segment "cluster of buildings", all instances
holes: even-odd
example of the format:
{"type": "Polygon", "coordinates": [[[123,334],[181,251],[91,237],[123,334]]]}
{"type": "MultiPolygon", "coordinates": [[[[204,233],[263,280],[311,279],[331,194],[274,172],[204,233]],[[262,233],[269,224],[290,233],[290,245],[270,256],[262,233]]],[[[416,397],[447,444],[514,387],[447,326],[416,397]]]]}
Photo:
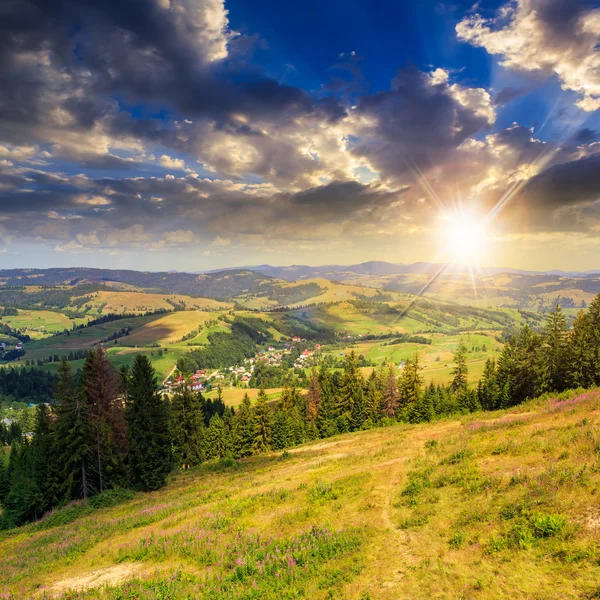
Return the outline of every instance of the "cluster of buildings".
{"type": "MultiPolygon", "coordinates": [[[[222,372],[215,371],[209,375],[205,369],[197,370],[191,377],[191,388],[195,391],[202,391],[210,387],[210,381],[214,379],[223,379],[231,377],[245,384],[249,382],[258,363],[273,367],[281,366],[282,358],[292,353],[292,343],[307,342],[296,335],[291,342],[285,343],[283,348],[278,349],[271,345],[254,356],[245,360],[242,365],[232,366],[222,372]]],[[[313,349],[305,349],[296,359],[293,365],[294,368],[305,368],[313,365],[313,359],[316,353],[320,351],[321,345],[317,343],[313,349]]],[[[186,384],[186,379],[179,374],[168,379],[164,384],[164,390],[169,393],[186,384]]]]}

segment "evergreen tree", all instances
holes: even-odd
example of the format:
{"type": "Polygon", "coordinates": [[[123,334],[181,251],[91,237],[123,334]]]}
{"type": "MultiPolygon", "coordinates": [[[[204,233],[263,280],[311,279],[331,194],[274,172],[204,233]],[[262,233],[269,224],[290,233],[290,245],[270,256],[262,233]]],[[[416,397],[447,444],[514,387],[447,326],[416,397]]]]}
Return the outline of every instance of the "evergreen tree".
{"type": "Polygon", "coordinates": [[[400,396],[398,390],[397,380],[394,371],[394,366],[390,364],[383,388],[381,411],[383,416],[389,418],[395,418],[398,413],[400,396]]]}
{"type": "Polygon", "coordinates": [[[218,414],[214,414],[211,419],[205,435],[205,458],[209,460],[211,459],[220,458],[231,455],[231,449],[229,441],[229,432],[223,419],[218,414]]]}
{"type": "Polygon", "coordinates": [[[589,340],[589,362],[591,366],[590,373],[587,379],[591,380],[595,386],[600,385],[600,294],[598,294],[590,304],[587,313],[587,325],[589,340]]]}
{"type": "Polygon", "coordinates": [[[587,313],[582,310],[577,314],[568,338],[568,356],[567,377],[568,385],[573,388],[583,387],[587,388],[595,385],[594,377],[593,350],[593,345],[590,320],[587,313]]]}
{"type": "Polygon", "coordinates": [[[43,513],[43,498],[42,493],[36,483],[33,468],[34,461],[32,455],[30,446],[14,442],[11,448],[11,458],[12,462],[10,478],[10,488],[4,500],[4,511],[9,522],[15,525],[20,525],[26,522],[40,518],[43,513]]]}
{"type": "Polygon", "coordinates": [[[56,409],[57,415],[55,427],[55,460],[59,468],[61,496],[68,500],[82,497],[86,498],[93,492],[92,481],[92,454],[90,445],[91,431],[87,407],[80,395],[73,386],[70,364],[64,358],[58,370],[58,380],[56,398],[56,409]]]}
{"type": "Polygon", "coordinates": [[[313,367],[310,374],[309,388],[306,395],[307,415],[307,431],[309,439],[316,439],[319,435],[317,423],[321,402],[321,388],[318,375],[316,369],[313,367]]]}
{"type": "Polygon", "coordinates": [[[235,458],[251,456],[254,439],[254,424],[250,398],[246,392],[238,410],[232,419],[232,451],[235,458]]]}
{"type": "Polygon", "coordinates": [[[467,349],[464,343],[461,341],[454,355],[454,360],[455,366],[452,371],[453,380],[451,386],[453,391],[459,396],[468,389],[468,378],[467,355],[467,349]]]}
{"type": "Polygon", "coordinates": [[[43,513],[58,503],[60,495],[57,465],[53,456],[54,440],[54,434],[49,407],[43,403],[37,406],[36,421],[33,440],[31,446],[32,476],[40,495],[40,503],[36,509],[36,513],[43,513]]]}
{"type": "Polygon", "coordinates": [[[4,450],[0,445],[0,504],[4,502],[4,500],[10,489],[10,479],[9,475],[7,462],[5,456],[4,450]]]}
{"type": "Polygon", "coordinates": [[[138,354],[135,359],[131,373],[127,373],[127,379],[121,377],[121,382],[126,381],[125,389],[127,394],[126,415],[128,426],[130,478],[134,486],[147,491],[158,489],[163,486],[172,467],[171,443],[169,421],[169,408],[166,400],[160,396],[155,371],[146,355],[138,354]]]}
{"type": "Polygon", "coordinates": [[[99,348],[89,352],[84,364],[80,381],[80,394],[88,410],[91,433],[91,445],[93,456],[93,489],[99,492],[123,484],[125,479],[123,456],[127,448],[124,408],[118,398],[119,390],[117,377],[103,350],[99,348]]]}
{"type": "Polygon", "coordinates": [[[536,387],[536,394],[554,391],[559,392],[566,388],[567,360],[567,328],[566,319],[559,304],[548,314],[541,338],[541,346],[538,350],[537,359],[537,373],[538,379],[536,387]]]}
{"type": "Polygon", "coordinates": [[[267,397],[262,387],[259,392],[254,410],[253,420],[254,424],[253,449],[253,454],[259,454],[267,452],[271,449],[272,426],[272,419],[271,410],[267,402],[267,397]]]}
{"type": "Polygon", "coordinates": [[[321,438],[329,437],[337,433],[337,425],[335,419],[335,400],[336,386],[334,380],[334,376],[329,372],[325,366],[322,366],[319,375],[319,383],[321,391],[321,399],[316,424],[321,438]]]}
{"type": "Polygon", "coordinates": [[[477,392],[479,403],[484,410],[492,410],[500,407],[501,399],[501,391],[498,385],[495,360],[487,358],[483,373],[482,378],[479,382],[477,392]]]}
{"type": "Polygon", "coordinates": [[[407,360],[400,376],[399,391],[402,409],[408,419],[415,410],[418,403],[419,403],[422,392],[423,381],[420,374],[422,368],[420,364],[419,354],[416,352],[414,358],[407,360]]]}
{"type": "Polygon", "coordinates": [[[171,410],[172,416],[172,430],[173,452],[178,465],[184,470],[199,464],[203,461],[204,428],[204,419],[200,396],[193,392],[187,384],[178,388],[173,397],[171,410]]]}
{"type": "Polygon", "coordinates": [[[364,420],[364,401],[363,380],[358,367],[358,358],[353,350],[346,358],[341,383],[337,396],[336,414],[337,426],[340,432],[348,431],[359,423],[361,427],[364,420]]]}
{"type": "Polygon", "coordinates": [[[377,375],[374,369],[368,379],[365,395],[365,427],[371,427],[379,422],[380,413],[380,409],[383,397],[379,389],[379,385],[377,375]]]}

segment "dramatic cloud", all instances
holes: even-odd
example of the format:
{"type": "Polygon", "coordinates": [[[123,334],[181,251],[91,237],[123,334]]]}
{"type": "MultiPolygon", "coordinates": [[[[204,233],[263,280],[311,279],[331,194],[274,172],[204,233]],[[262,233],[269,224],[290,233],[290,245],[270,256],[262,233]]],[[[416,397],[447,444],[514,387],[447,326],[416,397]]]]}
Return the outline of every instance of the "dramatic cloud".
{"type": "MultiPolygon", "coordinates": [[[[0,246],[20,242],[60,253],[63,261],[71,254],[135,254],[152,266],[162,252],[167,257],[196,256],[236,256],[239,264],[249,263],[249,251],[306,253],[323,260],[330,248],[361,251],[384,243],[395,250],[405,239],[424,241],[439,214],[463,204],[485,214],[513,189],[514,200],[504,208],[504,215],[520,214],[513,227],[535,220],[535,231],[594,231],[598,201],[599,126],[593,121],[573,128],[573,136],[561,145],[522,125],[500,117],[507,103],[532,91],[527,78],[493,92],[460,70],[393,64],[387,72],[391,83],[372,89],[360,67],[365,60],[352,51],[340,54],[319,85],[310,85],[310,91],[277,78],[270,59],[261,64],[254,58],[269,47],[258,35],[232,32],[224,0],[124,0],[118,3],[95,0],[6,0],[0,4],[0,246]]],[[[520,0],[506,4],[492,20],[471,12],[457,24],[458,39],[486,49],[510,69],[555,76],[587,112],[600,105],[599,12],[591,2],[575,0],[520,0]]]]}
{"type": "Polygon", "coordinates": [[[600,108],[600,11],[595,0],[517,0],[504,5],[495,19],[487,19],[477,14],[467,17],[457,25],[456,29],[459,39],[484,48],[490,53],[501,56],[503,67],[532,72],[536,71],[556,75],[565,89],[572,90],[583,96],[577,104],[584,110],[593,111],[600,108]]]}

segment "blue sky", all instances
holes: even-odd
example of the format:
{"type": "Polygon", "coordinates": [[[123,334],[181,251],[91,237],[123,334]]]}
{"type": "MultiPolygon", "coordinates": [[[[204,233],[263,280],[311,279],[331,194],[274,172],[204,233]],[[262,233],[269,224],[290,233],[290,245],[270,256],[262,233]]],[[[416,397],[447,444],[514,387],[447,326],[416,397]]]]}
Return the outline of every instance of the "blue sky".
{"type": "Polygon", "coordinates": [[[111,265],[130,268],[196,270],[257,263],[325,263],[382,260],[404,262],[444,260],[453,254],[451,229],[471,223],[483,231],[477,259],[484,264],[539,269],[590,269],[599,267],[600,193],[600,8],[597,0],[389,1],[339,0],[286,3],[269,0],[125,0],[118,5],[97,0],[56,0],[51,16],[39,8],[38,0],[8,1],[0,10],[0,255],[4,266],[111,265]]]}

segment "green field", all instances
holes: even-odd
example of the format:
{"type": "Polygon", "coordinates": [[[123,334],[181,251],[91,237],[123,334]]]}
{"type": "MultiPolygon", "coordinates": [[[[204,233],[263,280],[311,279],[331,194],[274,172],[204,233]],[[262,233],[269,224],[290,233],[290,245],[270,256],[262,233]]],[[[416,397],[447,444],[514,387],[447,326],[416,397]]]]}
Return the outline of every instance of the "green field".
{"type": "Polygon", "coordinates": [[[2,322],[7,324],[14,329],[19,329],[32,337],[45,337],[49,334],[62,332],[66,329],[70,330],[75,325],[79,325],[87,322],[89,318],[77,318],[71,319],[58,312],[42,310],[19,310],[19,314],[15,316],[2,316],[2,322]]]}
{"type": "Polygon", "coordinates": [[[320,440],[291,450],[237,461],[213,462],[171,478],[166,488],[157,492],[108,494],[89,503],[81,500],[50,514],[40,522],[1,534],[0,541],[0,587],[6,600],[29,598],[76,598],[217,599],[221,598],[379,600],[449,598],[504,599],[595,598],[600,594],[599,514],[597,496],[600,485],[596,442],[600,433],[600,390],[537,401],[508,411],[476,414],[425,425],[399,425],[320,440]]]}
{"type": "Polygon", "coordinates": [[[414,358],[417,352],[423,368],[422,377],[427,384],[432,380],[435,384],[451,382],[452,376],[454,353],[461,341],[465,344],[468,350],[467,362],[469,369],[469,383],[476,383],[482,375],[485,362],[488,358],[496,358],[503,345],[494,339],[494,333],[472,333],[468,332],[461,335],[450,336],[439,334],[428,334],[423,336],[432,340],[432,344],[428,345],[416,343],[389,344],[390,340],[357,342],[342,351],[329,352],[334,355],[345,354],[353,350],[358,354],[364,355],[366,359],[379,365],[383,363],[399,365],[403,361],[414,358]]]}

